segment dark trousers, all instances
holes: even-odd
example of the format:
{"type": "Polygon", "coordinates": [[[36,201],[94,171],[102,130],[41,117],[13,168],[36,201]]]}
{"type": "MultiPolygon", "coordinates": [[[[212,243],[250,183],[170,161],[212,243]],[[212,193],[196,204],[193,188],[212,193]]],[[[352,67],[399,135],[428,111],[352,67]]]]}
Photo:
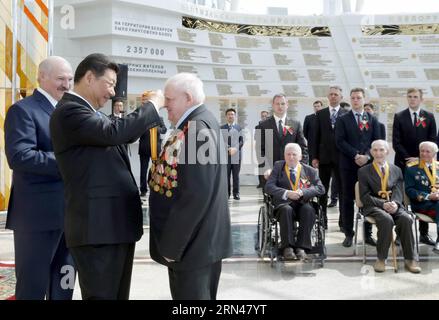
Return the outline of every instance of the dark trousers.
{"type": "Polygon", "coordinates": [[[70,249],[77,267],[80,286],[83,300],[129,300],[129,295],[131,278],[135,245],[135,243],[127,244],[101,245],[91,245],[76,247],[70,249]]]}
{"type": "Polygon", "coordinates": [[[311,239],[311,232],[316,219],[316,214],[314,208],[308,203],[303,204],[299,203],[293,203],[290,205],[285,205],[275,210],[280,226],[281,245],[280,249],[284,249],[288,247],[294,247],[308,250],[312,248],[311,239]],[[299,221],[299,225],[297,235],[297,240],[295,237],[295,221],[299,221]]]}
{"type": "Polygon", "coordinates": [[[387,259],[388,253],[392,238],[393,226],[396,225],[396,234],[400,239],[403,251],[404,258],[410,260],[414,259],[414,239],[412,229],[413,219],[409,214],[401,210],[392,215],[389,214],[383,210],[375,211],[367,215],[375,218],[378,230],[377,235],[377,255],[378,259],[383,260],[387,259]]]}
{"type": "Polygon", "coordinates": [[[139,155],[140,159],[140,190],[143,194],[144,191],[146,193],[148,190],[147,184],[148,166],[149,168],[150,155],[148,154],[141,154],[139,155]]]}
{"type": "Polygon", "coordinates": [[[229,197],[231,193],[231,177],[232,175],[233,185],[233,195],[239,194],[239,174],[241,165],[240,161],[238,164],[230,164],[230,160],[228,165],[227,163],[228,191],[229,197]]]}
{"type": "Polygon", "coordinates": [[[207,266],[195,269],[187,270],[177,270],[168,268],[169,281],[172,298],[175,300],[216,300],[217,291],[222,267],[222,262],[221,260],[207,266]]]}
{"type": "Polygon", "coordinates": [[[62,230],[50,230],[52,231],[34,232],[24,232],[14,231],[15,268],[16,276],[16,289],[15,296],[17,300],[44,300],[45,296],[47,300],[71,300],[73,292],[75,275],[75,270],[73,264],[73,260],[65,244],[64,234],[62,230]],[[72,282],[67,280],[72,278],[72,282]]]}
{"type": "MultiPolygon", "coordinates": [[[[344,231],[346,237],[354,237],[354,211],[355,189],[355,184],[358,180],[357,175],[357,171],[343,170],[343,174],[341,177],[341,195],[340,200],[341,212],[343,215],[342,219],[343,223],[344,231]]],[[[366,230],[366,237],[371,237],[372,227],[370,223],[366,222],[365,226],[366,230]]]]}
{"type": "MultiPolygon", "coordinates": [[[[328,193],[331,177],[335,177],[332,182],[332,185],[336,184],[339,190],[338,195],[341,200],[341,188],[339,188],[340,180],[341,180],[340,175],[339,166],[333,162],[329,164],[319,164],[319,176],[325,188],[325,194],[321,197],[319,201],[322,208],[322,212],[324,216],[325,221],[327,221],[327,215],[326,217],[328,197],[328,193]]],[[[342,227],[343,225],[343,207],[340,202],[339,209],[339,226],[342,227]]],[[[332,190],[331,192],[331,198],[332,196],[332,190]]]]}
{"type": "Polygon", "coordinates": [[[339,188],[340,184],[339,179],[339,175],[335,176],[334,172],[332,172],[331,179],[330,190],[331,188],[331,193],[330,197],[332,202],[336,202],[338,200],[339,194],[339,188]]]}

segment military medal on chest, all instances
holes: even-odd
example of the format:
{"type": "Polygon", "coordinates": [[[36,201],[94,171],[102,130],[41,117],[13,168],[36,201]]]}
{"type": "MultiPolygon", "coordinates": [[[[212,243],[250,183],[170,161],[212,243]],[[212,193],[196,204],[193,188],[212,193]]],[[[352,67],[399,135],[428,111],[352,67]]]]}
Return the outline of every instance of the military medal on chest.
{"type": "Polygon", "coordinates": [[[178,187],[178,158],[181,152],[181,149],[184,144],[185,134],[188,129],[188,124],[181,130],[177,130],[173,133],[171,135],[165,144],[161,153],[157,160],[153,161],[151,168],[151,173],[149,183],[151,190],[164,195],[169,198],[174,194],[174,189],[178,187]]]}

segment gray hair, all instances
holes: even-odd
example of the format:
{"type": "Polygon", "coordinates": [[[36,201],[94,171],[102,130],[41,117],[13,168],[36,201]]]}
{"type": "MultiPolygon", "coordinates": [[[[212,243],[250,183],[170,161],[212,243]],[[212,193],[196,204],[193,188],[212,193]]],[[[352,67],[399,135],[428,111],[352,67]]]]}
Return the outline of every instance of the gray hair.
{"type": "Polygon", "coordinates": [[[422,147],[426,146],[430,148],[431,148],[431,150],[435,153],[439,152],[438,151],[438,147],[436,143],[429,141],[424,141],[422,142],[421,142],[419,146],[419,151],[422,147]]]}
{"type": "Polygon", "coordinates": [[[50,74],[56,65],[60,65],[64,64],[68,66],[71,70],[72,69],[70,63],[65,59],[59,56],[51,56],[41,61],[38,67],[38,80],[39,82],[43,74],[48,75],[50,74]]]}
{"type": "Polygon", "coordinates": [[[342,94],[343,91],[341,87],[337,85],[333,85],[329,87],[329,90],[334,89],[340,91],[342,94]]]}
{"type": "Polygon", "coordinates": [[[191,95],[196,105],[204,102],[205,98],[204,88],[203,87],[203,82],[195,74],[191,73],[178,73],[168,79],[165,83],[165,87],[169,86],[177,88],[182,91],[191,95]]]}
{"type": "Polygon", "coordinates": [[[284,153],[288,151],[287,150],[291,149],[293,151],[300,152],[298,153],[302,154],[302,150],[299,144],[295,143],[289,143],[285,145],[284,153]]]}
{"type": "Polygon", "coordinates": [[[377,144],[381,144],[385,147],[388,152],[390,149],[388,142],[385,140],[378,139],[378,140],[373,141],[371,145],[371,148],[374,148],[377,144]]]}

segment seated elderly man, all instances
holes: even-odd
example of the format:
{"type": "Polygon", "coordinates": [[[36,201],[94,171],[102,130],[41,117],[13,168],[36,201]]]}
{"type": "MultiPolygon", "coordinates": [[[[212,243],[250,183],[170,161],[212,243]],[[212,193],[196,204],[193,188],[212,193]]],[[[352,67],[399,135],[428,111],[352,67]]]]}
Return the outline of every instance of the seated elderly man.
{"type": "Polygon", "coordinates": [[[389,152],[389,144],[384,140],[375,140],[371,145],[371,154],[373,157],[373,162],[359,169],[358,174],[361,201],[364,203],[363,212],[365,216],[369,216],[375,219],[378,231],[377,250],[377,260],[374,266],[376,272],[385,272],[385,262],[387,258],[392,239],[393,226],[396,225],[396,232],[400,239],[402,245],[405,262],[405,268],[412,273],[419,273],[421,270],[414,259],[414,239],[412,231],[412,227],[413,219],[406,211],[403,205],[403,178],[400,168],[386,161],[386,157],[389,152]]]}
{"type": "MultiPolygon", "coordinates": [[[[408,163],[405,173],[405,189],[406,193],[410,199],[412,211],[428,215],[436,221],[436,225],[439,226],[439,216],[437,213],[439,209],[439,177],[437,177],[439,164],[435,159],[438,151],[438,147],[435,142],[425,141],[419,144],[420,156],[420,160],[408,163]]],[[[438,236],[433,250],[435,253],[439,253],[439,227],[438,229],[438,236]]]]}
{"type": "Polygon", "coordinates": [[[323,195],[325,190],[318,176],[316,169],[310,166],[300,163],[302,156],[302,152],[300,146],[295,143],[289,143],[285,146],[284,157],[286,159],[275,162],[274,167],[269,177],[264,190],[269,194],[273,196],[273,201],[277,218],[280,224],[281,248],[285,260],[306,259],[306,255],[305,250],[310,250],[312,246],[311,241],[311,232],[316,218],[316,214],[314,209],[309,202],[312,197],[323,195]],[[299,221],[299,226],[297,236],[295,240],[295,220],[299,221]]]}

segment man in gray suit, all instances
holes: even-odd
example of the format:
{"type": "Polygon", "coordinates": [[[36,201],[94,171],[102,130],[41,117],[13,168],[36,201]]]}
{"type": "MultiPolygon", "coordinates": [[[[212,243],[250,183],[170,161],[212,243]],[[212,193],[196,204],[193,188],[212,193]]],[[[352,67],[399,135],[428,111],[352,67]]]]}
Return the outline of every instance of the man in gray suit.
{"type": "Polygon", "coordinates": [[[300,162],[302,159],[302,151],[300,145],[295,143],[289,143],[285,146],[284,155],[285,160],[281,160],[276,162],[265,187],[266,192],[273,196],[273,201],[280,226],[281,245],[280,249],[285,260],[306,259],[306,251],[311,249],[311,232],[315,222],[316,216],[316,212],[309,202],[312,197],[324,195],[325,191],[324,187],[319,178],[316,169],[300,162]],[[297,238],[293,235],[295,226],[294,220],[299,222],[297,238]]]}
{"type": "Polygon", "coordinates": [[[360,190],[360,197],[364,206],[363,211],[365,216],[373,217],[376,221],[378,230],[377,253],[377,260],[373,267],[376,272],[385,272],[385,261],[387,257],[392,238],[393,226],[396,225],[396,233],[400,237],[405,261],[405,268],[412,273],[420,273],[421,269],[414,259],[414,240],[412,230],[413,219],[406,211],[403,205],[403,179],[401,170],[396,166],[387,162],[386,157],[389,151],[388,143],[384,140],[375,140],[371,146],[371,154],[373,157],[373,162],[359,169],[358,174],[358,178],[360,190]]]}

